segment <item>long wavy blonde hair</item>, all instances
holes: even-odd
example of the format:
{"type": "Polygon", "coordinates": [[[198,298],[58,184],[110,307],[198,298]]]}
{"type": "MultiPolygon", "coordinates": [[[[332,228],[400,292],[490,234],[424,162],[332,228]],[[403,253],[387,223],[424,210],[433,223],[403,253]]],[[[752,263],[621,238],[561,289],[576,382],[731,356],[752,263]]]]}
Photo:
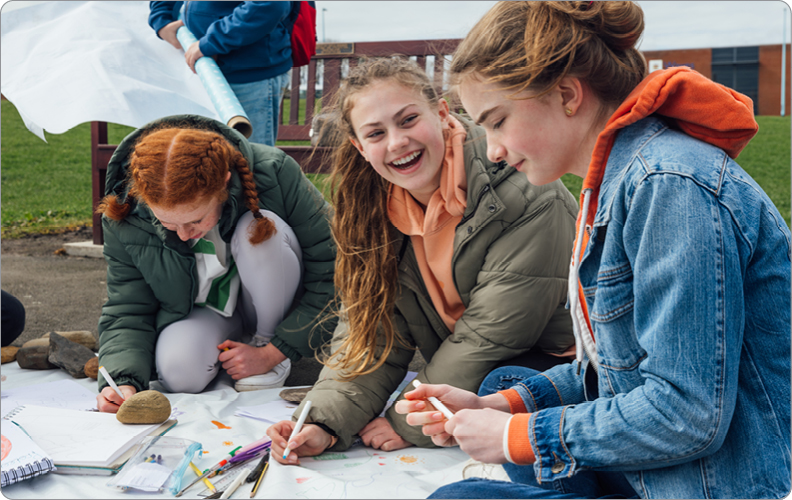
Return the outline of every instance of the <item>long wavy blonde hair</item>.
{"type": "Polygon", "coordinates": [[[417,64],[403,57],[363,59],[354,67],[339,88],[331,114],[335,117],[334,125],[343,137],[332,153],[331,193],[335,210],[332,229],[337,246],[335,284],[342,306],[340,314],[348,326],[348,334],[330,345],[337,348],[338,357],[326,356],[323,363],[340,372],[341,378],[347,380],[373,372],[383,365],[397,341],[405,347],[410,348],[395,329],[393,319],[394,305],[399,288],[396,251],[394,238],[400,236],[389,220],[387,206],[388,195],[391,184],[378,174],[348,139],[356,137],[350,118],[356,95],[378,80],[393,80],[420,93],[433,108],[439,106],[439,97],[426,74],[417,64]]]}

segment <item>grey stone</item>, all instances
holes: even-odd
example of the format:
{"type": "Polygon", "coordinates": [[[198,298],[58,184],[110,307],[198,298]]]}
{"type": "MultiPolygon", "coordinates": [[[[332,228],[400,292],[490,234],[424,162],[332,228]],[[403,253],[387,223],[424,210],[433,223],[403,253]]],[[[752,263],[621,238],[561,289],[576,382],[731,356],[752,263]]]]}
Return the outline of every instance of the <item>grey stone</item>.
{"type": "Polygon", "coordinates": [[[50,348],[49,345],[29,345],[27,343],[18,350],[16,358],[20,368],[42,370],[58,368],[57,366],[48,361],[50,348]]]}
{"type": "Polygon", "coordinates": [[[284,400],[295,403],[301,403],[307,394],[313,387],[309,387],[305,388],[284,389],[278,394],[284,400]]]}
{"type": "Polygon", "coordinates": [[[50,344],[49,362],[54,364],[65,370],[75,378],[87,378],[84,370],[84,366],[90,359],[95,357],[94,351],[78,343],[72,341],[52,331],[49,338],[50,344]]]}

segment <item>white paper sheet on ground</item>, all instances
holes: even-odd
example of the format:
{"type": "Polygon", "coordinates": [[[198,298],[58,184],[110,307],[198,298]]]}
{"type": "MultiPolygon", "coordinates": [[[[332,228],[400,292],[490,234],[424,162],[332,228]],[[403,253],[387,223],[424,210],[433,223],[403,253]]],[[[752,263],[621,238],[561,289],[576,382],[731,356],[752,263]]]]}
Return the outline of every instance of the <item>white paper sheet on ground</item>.
{"type": "Polygon", "coordinates": [[[283,420],[290,420],[292,415],[299,404],[283,400],[278,400],[260,405],[243,407],[239,406],[235,415],[238,416],[243,416],[271,423],[276,423],[283,420]]]}
{"type": "MultiPolygon", "coordinates": [[[[382,498],[388,497],[409,498],[425,498],[439,487],[462,478],[462,470],[468,457],[458,449],[421,449],[413,447],[389,453],[379,453],[375,450],[358,446],[344,453],[348,460],[303,460],[301,467],[281,467],[288,475],[273,473],[279,466],[273,460],[256,498],[331,498],[331,491],[315,490],[316,486],[332,485],[335,497],[382,498]],[[280,484],[276,492],[270,493],[267,480],[280,484]],[[385,477],[384,484],[370,480],[373,474],[385,477]],[[371,456],[368,465],[359,459],[363,456],[371,456]],[[373,462],[373,458],[384,458],[391,461],[373,462]]],[[[165,393],[179,422],[165,435],[200,441],[204,452],[194,460],[197,467],[203,470],[226,458],[229,452],[238,446],[248,444],[265,436],[268,423],[249,418],[235,416],[236,408],[278,400],[282,388],[237,393],[233,388],[233,379],[228,377],[213,383],[207,391],[200,394],[165,393]]],[[[107,476],[90,476],[46,474],[5,488],[1,491],[6,498],[37,500],[61,498],[85,499],[89,498],[130,500],[134,498],[147,499],[174,499],[170,492],[132,494],[107,487],[107,476]]],[[[8,376],[2,387],[3,391],[49,381],[71,380],[89,390],[96,391],[97,381],[90,379],[73,380],[65,370],[23,370],[15,362],[2,365],[2,374],[8,376]]],[[[184,498],[196,498],[206,487],[201,482],[187,491],[184,498]]],[[[252,485],[246,483],[233,497],[246,499],[252,485]]],[[[185,485],[196,477],[189,469],[182,478],[185,485]]]]}
{"type": "Polygon", "coordinates": [[[371,493],[376,492],[376,498],[425,498],[440,486],[463,479],[462,472],[467,455],[458,448],[436,449],[424,449],[413,447],[391,452],[384,452],[361,446],[356,446],[342,453],[328,453],[312,458],[301,458],[301,466],[284,466],[272,460],[260,488],[270,498],[373,498],[371,493]]]}
{"type": "Polygon", "coordinates": [[[149,4],[144,1],[80,1],[39,2],[0,15],[0,87],[4,96],[15,105],[29,129],[44,140],[43,131],[56,134],[64,132],[81,123],[97,120],[139,127],[155,119],[170,115],[187,113],[219,118],[199,78],[185,63],[184,52],[159,39],[147,23],[149,4]]]}
{"type": "Polygon", "coordinates": [[[59,380],[9,389],[4,389],[0,401],[0,415],[4,415],[21,405],[32,405],[79,410],[90,410],[96,408],[96,398],[97,394],[72,380],[59,380]]]}

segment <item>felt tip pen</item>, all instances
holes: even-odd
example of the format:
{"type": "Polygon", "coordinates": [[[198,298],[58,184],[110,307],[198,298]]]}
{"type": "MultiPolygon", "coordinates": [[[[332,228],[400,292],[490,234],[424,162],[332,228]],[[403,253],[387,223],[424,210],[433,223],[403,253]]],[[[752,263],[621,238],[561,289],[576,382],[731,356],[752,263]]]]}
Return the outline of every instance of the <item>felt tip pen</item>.
{"type": "MultiPolygon", "coordinates": [[[[254,497],[258,489],[267,470],[269,463],[269,451],[262,460],[262,463],[265,465],[261,469],[257,479],[253,488],[250,494],[250,498],[254,497]]],[[[253,475],[256,473],[255,469],[253,475]]]]}
{"type": "MultiPolygon", "coordinates": [[[[426,397],[438,410],[442,412],[445,417],[450,420],[455,414],[450,410],[441,402],[437,398],[433,396],[426,397]]],[[[416,379],[413,380],[413,384],[417,389],[422,383],[416,379]]]]}
{"type": "Polygon", "coordinates": [[[268,450],[262,457],[260,461],[257,466],[253,470],[246,479],[246,482],[250,483],[251,482],[255,482],[266,467],[270,456],[270,450],[268,450]]]}
{"type": "Polygon", "coordinates": [[[121,399],[125,401],[125,398],[119,388],[115,382],[104,367],[105,366],[100,366],[98,369],[112,389],[116,392],[121,399]]]}
{"type": "MultiPolygon", "coordinates": [[[[289,438],[289,443],[299,433],[310,410],[312,403],[310,400],[306,400],[304,408],[289,438]]],[[[288,443],[286,449],[284,450],[283,459],[286,460],[291,450],[288,443]]]]}

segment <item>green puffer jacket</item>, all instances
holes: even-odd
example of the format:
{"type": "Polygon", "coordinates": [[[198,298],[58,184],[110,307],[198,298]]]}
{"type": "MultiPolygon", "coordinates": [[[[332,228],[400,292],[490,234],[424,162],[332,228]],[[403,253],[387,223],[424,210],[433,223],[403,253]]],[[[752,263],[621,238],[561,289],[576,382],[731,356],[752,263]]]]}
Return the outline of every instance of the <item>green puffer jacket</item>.
{"type": "MultiPolygon", "coordinates": [[[[419,349],[427,363],[417,377],[423,382],[448,384],[475,392],[484,378],[498,363],[537,348],[547,353],[562,353],[574,344],[571,319],[566,309],[568,272],[578,206],[573,196],[559,180],[544,186],[532,186],[523,174],[510,167],[487,161],[484,131],[463,118],[458,117],[468,131],[464,154],[468,182],[467,207],[455,235],[452,262],[455,284],[466,309],[452,332],[448,330],[433,306],[423,281],[409,237],[397,232],[396,250],[399,257],[400,294],[395,305],[395,326],[406,343],[419,349]]],[[[337,433],[339,439],[333,449],[341,451],[350,446],[359,430],[381,413],[391,395],[405,376],[415,351],[402,347],[397,341],[385,364],[375,372],[347,382],[336,381],[333,371],[325,367],[315,385],[305,398],[313,404],[307,420],[324,424],[337,433]]],[[[385,415],[397,433],[413,444],[425,447],[434,446],[418,427],[409,426],[391,407],[385,415]]],[[[336,337],[346,334],[346,324],[342,321],[336,330],[336,337]]],[[[397,399],[413,387],[409,385],[397,399]]]]}
{"type": "MultiPolygon", "coordinates": [[[[156,378],[154,352],[158,334],[168,325],[185,317],[192,310],[197,292],[197,278],[194,254],[188,245],[162,226],[145,204],[132,202],[132,208],[128,216],[120,223],[103,216],[104,254],[107,264],[107,298],[99,323],[99,364],[105,366],[118,385],[133,385],[138,391],[148,389],[149,379],[156,378]]],[[[329,225],[330,207],[320,193],[303,174],[298,164],[279,149],[250,143],[238,132],[217,121],[198,116],[185,115],[164,118],[150,123],[126,137],[117,148],[108,165],[105,193],[118,195],[120,201],[126,200],[128,191],[127,170],[135,142],[143,131],[164,122],[216,131],[225,137],[244,154],[253,173],[258,190],[260,207],[276,213],[293,229],[302,247],[304,293],[299,303],[277,328],[272,343],[293,362],[310,355],[331,336],[336,323],[333,319],[317,325],[317,319],[328,304],[334,301],[334,282],[335,249],[329,225]]],[[[228,199],[225,203],[219,225],[221,237],[229,243],[239,218],[248,211],[244,204],[241,181],[236,171],[232,168],[228,199]]]]}

